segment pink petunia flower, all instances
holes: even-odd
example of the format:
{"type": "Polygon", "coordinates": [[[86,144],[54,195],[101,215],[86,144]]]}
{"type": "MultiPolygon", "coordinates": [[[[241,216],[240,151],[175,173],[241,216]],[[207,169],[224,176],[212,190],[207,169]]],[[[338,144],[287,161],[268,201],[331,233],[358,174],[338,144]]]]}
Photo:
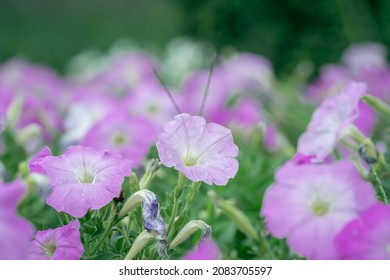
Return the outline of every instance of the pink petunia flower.
{"type": "Polygon", "coordinates": [[[390,260],[390,206],[379,203],[377,203],[362,213],[359,218],[356,219],[347,224],[339,234],[336,239],[336,243],[341,259],[375,259],[377,260],[384,259],[390,260]]]}
{"type": "MultiPolygon", "coordinates": [[[[324,99],[337,93],[349,82],[357,81],[358,82],[364,82],[367,86],[367,92],[381,99],[386,102],[390,102],[388,91],[390,84],[390,71],[387,62],[387,51],[384,46],[376,43],[363,43],[351,45],[345,52],[342,57],[343,64],[338,64],[326,65],[321,68],[321,75],[313,84],[309,85],[306,93],[306,97],[315,104],[319,104],[324,99]]],[[[376,114],[374,110],[366,104],[361,101],[359,105],[360,116],[355,120],[354,124],[366,135],[372,134],[376,123],[376,114]]]]}
{"type": "Polygon", "coordinates": [[[80,224],[78,220],[74,220],[69,224],[65,226],[53,229],[38,231],[36,235],[34,240],[30,243],[30,259],[39,260],[77,260],[81,257],[84,252],[84,248],[81,242],[80,237],[80,231],[79,233],[80,224]]]}
{"type": "Polygon", "coordinates": [[[335,64],[327,64],[320,68],[320,75],[318,79],[308,86],[305,92],[305,96],[310,102],[315,104],[319,104],[327,98],[331,96],[335,95],[340,92],[345,85],[349,82],[351,82],[354,80],[350,70],[343,66],[335,64]]]}
{"type": "Polygon", "coordinates": [[[150,147],[154,144],[157,139],[158,132],[155,124],[145,117],[134,117],[120,112],[107,115],[107,116],[93,126],[81,142],[81,145],[88,146],[98,149],[108,149],[108,151],[115,154],[119,154],[132,161],[134,166],[140,166],[148,154],[150,147]]]}
{"type": "Polygon", "coordinates": [[[20,259],[28,259],[28,252],[29,244],[33,236],[35,230],[32,224],[17,214],[17,207],[20,200],[26,190],[21,180],[17,180],[9,184],[0,183],[0,255],[0,259],[7,259],[11,260],[20,259]]]}
{"type": "MultiPolygon", "coordinates": [[[[313,84],[309,86],[305,96],[313,103],[318,105],[327,98],[337,95],[347,84],[354,81],[358,81],[366,83],[368,90],[366,91],[381,98],[382,98],[382,95],[375,94],[378,90],[382,92],[385,87],[386,89],[386,80],[390,80],[381,75],[371,73],[366,73],[361,77],[354,77],[349,69],[343,66],[337,65],[327,65],[321,69],[321,76],[313,84]]],[[[354,124],[363,134],[368,135],[372,134],[376,123],[376,114],[374,110],[364,102],[360,101],[359,104],[359,115],[354,122],[354,124]]]]}
{"type": "Polygon", "coordinates": [[[314,155],[304,155],[300,153],[297,153],[292,160],[293,163],[297,165],[308,164],[312,163],[315,159],[316,156],[314,155]]]}
{"type": "Polygon", "coordinates": [[[276,174],[276,182],[265,192],[261,214],[266,220],[266,225],[271,234],[278,238],[286,238],[290,247],[300,255],[310,259],[335,259],[339,257],[334,243],[334,239],[340,230],[349,222],[357,217],[363,211],[376,202],[375,194],[372,186],[363,180],[351,161],[340,161],[335,163],[318,165],[308,164],[296,165],[290,162],[279,169],[276,174]]]}
{"type": "Polygon", "coordinates": [[[0,103],[0,107],[4,106],[8,107],[14,98],[17,96],[23,97],[23,111],[17,123],[17,128],[22,129],[32,124],[38,125],[42,130],[46,142],[50,141],[55,133],[61,132],[62,128],[61,113],[66,107],[67,94],[68,85],[55,72],[48,68],[38,65],[32,64],[20,58],[15,58],[0,66],[0,87],[1,95],[8,92],[7,96],[2,96],[0,103]]]}
{"type": "Polygon", "coordinates": [[[152,66],[157,68],[157,62],[155,58],[144,52],[126,52],[114,57],[109,63],[106,68],[91,79],[90,84],[99,87],[111,95],[118,98],[126,97],[130,91],[140,84],[144,82],[156,81],[152,66]]]}
{"type": "Polygon", "coordinates": [[[62,147],[66,147],[70,145],[78,144],[88,132],[91,127],[97,122],[107,116],[110,112],[114,112],[120,110],[124,110],[122,103],[107,94],[107,93],[96,87],[79,86],[73,89],[72,94],[72,106],[70,107],[64,120],[65,133],[61,136],[60,141],[62,147]]]}
{"type": "Polygon", "coordinates": [[[250,53],[241,52],[243,53],[237,53],[228,59],[222,62],[221,66],[225,72],[227,80],[231,81],[231,86],[233,86],[234,90],[239,89],[245,89],[248,91],[254,91],[265,94],[271,91],[272,87],[272,82],[274,74],[272,65],[270,61],[264,57],[250,53]]]}
{"type": "MultiPolygon", "coordinates": [[[[135,88],[129,96],[126,102],[126,108],[131,114],[131,115],[147,117],[149,119],[157,125],[162,128],[163,124],[173,118],[175,114],[175,111],[169,98],[167,94],[162,86],[156,82],[148,82],[146,83],[142,83],[135,88]]],[[[175,92],[170,89],[171,93],[175,95],[176,100],[179,96],[175,92]]]]}
{"type": "Polygon", "coordinates": [[[328,155],[330,155],[342,137],[347,134],[349,128],[359,115],[359,104],[360,98],[366,93],[366,86],[362,83],[355,83],[354,82],[346,85],[341,92],[340,95],[330,97],[319,106],[313,114],[312,119],[308,126],[306,131],[301,136],[298,141],[298,152],[304,155],[316,155],[315,161],[322,162],[328,155]]]}
{"type": "Polygon", "coordinates": [[[220,252],[218,247],[214,241],[210,238],[203,238],[199,243],[197,248],[195,248],[186,254],[183,258],[185,260],[216,260],[220,259],[220,252]]]}
{"type": "Polygon", "coordinates": [[[238,162],[236,158],[238,154],[238,147],[234,144],[232,135],[230,130],[216,123],[210,123],[206,124],[206,120],[202,117],[198,116],[192,116],[184,113],[178,115],[164,126],[164,132],[159,135],[157,143],[157,148],[161,162],[168,167],[172,167],[181,172],[189,179],[196,182],[202,181],[208,184],[227,185],[229,178],[233,178],[236,174],[238,169],[238,162]]]}
{"type": "MultiPolygon", "coordinates": [[[[214,71],[210,82],[207,99],[204,108],[204,114],[207,119],[211,121],[225,126],[238,125],[253,127],[263,118],[262,114],[261,105],[255,97],[247,94],[248,90],[242,87],[245,83],[236,84],[232,83],[237,79],[232,80],[231,77],[234,73],[230,73],[222,68],[217,67],[214,71]]],[[[180,101],[180,108],[185,112],[191,114],[197,114],[202,103],[203,98],[209,74],[209,71],[200,71],[192,74],[186,81],[183,87],[183,95],[180,101]]]]}
{"type": "Polygon", "coordinates": [[[52,155],[49,147],[46,147],[43,149],[34,156],[31,159],[29,163],[29,169],[31,173],[44,173],[44,171],[42,167],[41,168],[40,163],[45,157],[50,156],[52,155]]]}
{"type": "Polygon", "coordinates": [[[124,177],[131,174],[131,162],[119,155],[113,155],[108,152],[99,151],[89,147],[77,146],[70,146],[62,156],[48,156],[43,158],[40,162],[36,162],[42,169],[43,173],[48,177],[53,190],[47,198],[47,204],[59,211],[63,211],[75,217],[80,218],[86,214],[89,209],[96,210],[106,205],[114,198],[119,196],[124,177]]]}

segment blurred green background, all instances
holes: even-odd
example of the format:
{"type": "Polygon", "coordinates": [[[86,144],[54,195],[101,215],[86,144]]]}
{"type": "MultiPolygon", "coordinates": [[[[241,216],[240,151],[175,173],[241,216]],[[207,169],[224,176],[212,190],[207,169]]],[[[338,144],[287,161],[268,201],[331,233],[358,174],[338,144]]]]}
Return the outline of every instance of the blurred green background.
{"type": "Polygon", "coordinates": [[[344,48],[353,42],[366,41],[378,41],[390,46],[390,0],[384,0],[207,0],[28,0],[0,0],[0,62],[16,55],[23,55],[35,62],[46,63],[62,71],[67,60],[74,55],[88,48],[95,48],[105,51],[119,38],[128,38],[140,43],[154,45],[161,49],[172,39],[178,36],[185,36],[211,42],[219,49],[229,47],[239,50],[255,52],[266,56],[273,62],[277,73],[288,73],[300,60],[311,60],[316,67],[326,62],[334,62],[338,60],[344,48]]]}

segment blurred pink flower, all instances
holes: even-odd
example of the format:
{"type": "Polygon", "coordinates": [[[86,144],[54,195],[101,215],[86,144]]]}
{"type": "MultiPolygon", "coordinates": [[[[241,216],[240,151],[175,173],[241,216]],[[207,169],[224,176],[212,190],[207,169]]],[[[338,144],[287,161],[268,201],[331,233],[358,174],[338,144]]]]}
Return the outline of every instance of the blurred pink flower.
{"type": "Polygon", "coordinates": [[[367,84],[368,88],[368,93],[375,96],[380,99],[389,104],[390,104],[390,96],[389,92],[390,82],[390,68],[378,70],[375,71],[371,70],[362,70],[359,75],[356,79],[361,81],[367,84]]]}
{"type": "MultiPolygon", "coordinates": [[[[220,111],[226,107],[228,100],[231,95],[229,82],[225,78],[224,72],[220,68],[216,67],[213,71],[209,86],[207,99],[204,108],[204,115],[208,120],[219,123],[222,125],[227,125],[224,120],[220,120],[220,111]]],[[[183,112],[190,114],[198,114],[200,109],[206,88],[209,74],[208,70],[193,72],[185,81],[182,88],[182,95],[178,102],[180,102],[179,106],[183,112]]]]}
{"type": "Polygon", "coordinates": [[[34,240],[30,243],[30,259],[39,260],[77,260],[81,257],[84,252],[84,248],[81,242],[80,237],[80,231],[79,233],[80,224],[78,220],[75,220],[67,225],[62,227],[40,231],[38,231],[36,235],[34,240]]]}
{"type": "Polygon", "coordinates": [[[5,259],[13,260],[20,259],[28,259],[28,252],[29,244],[33,236],[35,229],[31,223],[18,215],[17,210],[18,204],[26,190],[21,180],[17,180],[8,184],[0,183],[0,259],[4,260],[5,259]]]}
{"type": "Polygon", "coordinates": [[[238,154],[238,147],[234,144],[232,135],[230,130],[216,123],[206,123],[205,118],[198,116],[191,116],[184,113],[178,115],[164,126],[164,132],[159,135],[157,143],[157,147],[160,159],[163,164],[169,167],[173,167],[184,174],[187,178],[195,182],[202,181],[208,184],[227,185],[229,178],[233,178],[236,174],[238,169],[238,162],[236,158],[238,154]]]}
{"type": "Polygon", "coordinates": [[[90,208],[92,210],[97,210],[106,205],[114,198],[119,196],[124,177],[131,175],[131,162],[119,155],[113,155],[107,152],[99,151],[89,147],[77,146],[70,146],[62,156],[49,156],[45,157],[38,163],[49,180],[52,187],[52,191],[47,199],[47,204],[59,211],[63,211],[75,217],[80,218],[84,216],[90,208]]]}
{"type": "Polygon", "coordinates": [[[273,123],[267,122],[269,123],[266,123],[264,135],[264,144],[268,151],[273,152],[277,152],[281,147],[281,143],[279,139],[279,133],[277,128],[273,123]]]}
{"type": "Polygon", "coordinates": [[[305,97],[310,101],[315,104],[320,104],[323,100],[340,92],[345,85],[349,82],[353,82],[353,77],[349,69],[341,65],[333,64],[328,64],[321,67],[320,74],[319,78],[309,85],[305,93],[305,97]]]}
{"type": "MultiPolygon", "coordinates": [[[[212,75],[203,113],[205,117],[208,121],[217,123],[226,126],[236,125],[243,126],[248,126],[252,127],[258,124],[262,117],[262,113],[260,104],[254,96],[247,94],[248,90],[241,87],[244,84],[235,84],[235,80],[229,79],[234,73],[229,73],[221,67],[216,67],[212,75]]],[[[183,94],[180,99],[181,103],[179,107],[185,112],[191,114],[198,114],[201,106],[207,83],[209,71],[199,71],[190,76],[186,81],[183,87],[183,94]]]]}
{"type": "Polygon", "coordinates": [[[336,238],[336,243],[341,259],[382,260],[390,260],[390,206],[381,203],[377,203],[362,213],[360,217],[348,223],[336,238]]]}
{"type": "Polygon", "coordinates": [[[279,169],[276,173],[275,178],[276,182],[267,189],[263,201],[261,216],[265,217],[266,225],[271,234],[278,238],[286,238],[290,247],[300,255],[310,259],[335,259],[339,258],[335,245],[334,239],[340,230],[350,221],[356,218],[363,211],[376,202],[375,194],[372,186],[363,180],[352,162],[346,161],[341,161],[330,164],[315,165],[311,164],[296,165],[290,162],[279,169]]]}
{"type": "Polygon", "coordinates": [[[185,254],[182,259],[187,260],[216,260],[220,259],[220,252],[218,247],[216,243],[210,238],[203,238],[205,239],[201,239],[197,247],[190,251],[185,254]]]}
{"type": "MultiPolygon", "coordinates": [[[[129,96],[126,102],[126,107],[130,114],[136,116],[140,116],[145,117],[149,119],[157,125],[162,130],[163,124],[173,118],[175,114],[175,110],[167,94],[161,84],[159,84],[156,82],[149,82],[145,83],[142,83],[136,87],[133,91],[129,96]]],[[[175,96],[176,100],[178,96],[174,91],[170,90],[175,96]]]]}
{"type": "Polygon", "coordinates": [[[72,91],[72,96],[71,105],[64,120],[64,129],[65,131],[60,140],[61,146],[66,147],[70,145],[78,144],[86,135],[91,127],[110,113],[124,110],[122,103],[107,94],[107,93],[96,87],[90,86],[77,86],[72,91]]]}
{"type": "MultiPolygon", "coordinates": [[[[321,75],[313,84],[309,86],[305,96],[315,104],[319,104],[325,99],[338,94],[347,84],[356,81],[365,82],[368,87],[367,93],[373,94],[379,97],[373,89],[381,87],[385,80],[384,78],[379,82],[375,81],[376,84],[371,83],[371,79],[379,78],[378,74],[366,73],[368,74],[361,77],[357,77],[353,76],[350,70],[343,66],[339,65],[327,65],[321,69],[321,75]],[[371,76],[373,78],[367,78],[371,76]]],[[[366,104],[361,101],[359,103],[359,110],[361,113],[353,123],[366,135],[370,135],[375,127],[376,119],[375,111],[366,104]]]]}
{"type": "Polygon", "coordinates": [[[151,147],[157,139],[158,131],[154,123],[151,122],[148,118],[131,116],[121,112],[110,114],[94,125],[89,131],[81,142],[80,144],[84,146],[89,146],[101,150],[107,149],[110,153],[119,154],[132,161],[133,166],[140,166],[146,158],[151,147]]]}
{"type": "Polygon", "coordinates": [[[49,147],[46,147],[39,152],[39,153],[32,157],[29,163],[29,168],[30,172],[35,173],[44,173],[44,171],[42,167],[41,168],[40,163],[45,157],[50,156],[52,155],[49,147]]]}
{"type": "MultiPolygon", "coordinates": [[[[367,86],[367,92],[381,99],[386,102],[390,103],[390,95],[387,93],[390,86],[390,70],[387,63],[387,51],[383,45],[376,43],[362,43],[352,45],[345,51],[342,57],[342,62],[345,64],[326,65],[322,67],[320,77],[310,85],[309,85],[305,95],[311,102],[318,104],[324,99],[337,93],[349,82],[364,82],[367,86]]],[[[366,135],[372,134],[376,123],[376,115],[374,110],[363,102],[359,103],[360,116],[355,120],[354,124],[366,135]]]]}
{"type": "Polygon", "coordinates": [[[362,83],[348,83],[343,89],[339,95],[328,98],[316,109],[308,126],[306,131],[301,136],[298,141],[298,152],[304,155],[315,155],[315,161],[322,162],[327,156],[331,154],[341,138],[348,132],[348,129],[353,123],[359,115],[359,104],[360,98],[366,93],[366,86],[362,83]]]}
{"type": "Polygon", "coordinates": [[[385,69],[387,66],[387,51],[384,45],[378,43],[370,42],[354,44],[347,48],[342,57],[342,62],[348,66],[354,73],[358,73],[365,70],[373,71],[385,69]]]}
{"type": "MultiPolygon", "coordinates": [[[[0,66],[0,88],[3,87],[9,92],[8,98],[2,97],[8,100],[7,107],[17,95],[23,96],[23,110],[16,127],[21,129],[31,124],[36,124],[42,129],[46,142],[50,141],[55,133],[62,131],[62,121],[61,123],[62,114],[65,110],[67,102],[67,91],[68,87],[67,83],[58,76],[55,72],[48,68],[39,65],[35,65],[21,59],[13,59],[0,66]]],[[[2,99],[1,103],[6,102],[2,99]]]]}
{"type": "Polygon", "coordinates": [[[314,155],[304,155],[300,153],[297,153],[292,160],[293,163],[297,165],[307,164],[311,163],[315,160],[316,156],[314,155]]]}
{"type": "Polygon", "coordinates": [[[272,65],[270,61],[264,57],[250,53],[237,53],[223,62],[221,66],[226,74],[226,80],[230,81],[232,86],[232,91],[240,90],[253,91],[264,94],[268,93],[272,88],[273,77],[274,75],[272,65]]]}
{"type": "Polygon", "coordinates": [[[152,81],[156,81],[152,66],[156,68],[157,62],[151,55],[143,52],[126,52],[114,57],[109,63],[106,68],[91,79],[90,84],[99,88],[105,91],[112,96],[119,98],[123,98],[127,96],[131,90],[141,83],[152,81]]]}

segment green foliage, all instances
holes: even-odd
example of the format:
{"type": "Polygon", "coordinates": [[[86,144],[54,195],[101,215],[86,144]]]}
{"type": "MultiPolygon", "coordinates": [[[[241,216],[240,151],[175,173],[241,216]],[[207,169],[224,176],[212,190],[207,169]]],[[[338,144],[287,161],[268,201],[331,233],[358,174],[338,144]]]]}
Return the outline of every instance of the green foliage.
{"type": "MultiPolygon", "coordinates": [[[[0,152],[0,162],[2,162],[8,174],[12,175],[16,175],[19,168],[19,164],[24,161],[27,157],[26,151],[24,149],[15,139],[16,137],[15,132],[11,129],[8,128],[0,135],[1,139],[3,152],[0,152]]],[[[8,180],[11,181],[15,179],[15,176],[11,176],[8,180]]]]}
{"type": "Polygon", "coordinates": [[[180,0],[152,1],[132,0],[128,1],[114,0],[110,1],[96,0],[38,0],[22,1],[6,0],[0,2],[0,34],[6,39],[0,41],[0,61],[19,54],[24,55],[35,61],[44,62],[62,70],[66,61],[75,54],[87,48],[108,49],[117,39],[126,38],[149,44],[161,45],[178,36],[186,36],[211,42],[220,51],[228,51],[233,48],[242,51],[249,51],[265,55],[273,62],[278,73],[290,73],[301,60],[312,60],[315,66],[337,61],[343,51],[350,43],[362,41],[380,41],[390,46],[389,30],[390,26],[390,2],[383,0],[282,0],[278,1],[268,0],[215,0],[211,1],[201,0],[180,0]]]}

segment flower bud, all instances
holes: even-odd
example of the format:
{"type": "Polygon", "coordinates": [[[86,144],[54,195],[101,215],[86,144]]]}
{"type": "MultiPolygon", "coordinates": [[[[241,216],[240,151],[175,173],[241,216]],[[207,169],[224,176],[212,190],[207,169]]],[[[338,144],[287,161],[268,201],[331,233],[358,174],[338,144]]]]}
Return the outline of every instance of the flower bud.
{"type": "Polygon", "coordinates": [[[155,196],[154,193],[148,190],[140,190],[135,193],[128,199],[119,213],[119,218],[121,219],[127,215],[133,210],[137,207],[145,200],[146,200],[148,196],[155,196]]]}
{"type": "Polygon", "coordinates": [[[149,233],[148,231],[144,230],[135,240],[126,257],[125,256],[125,260],[130,260],[134,258],[134,257],[146,247],[150,244],[150,242],[154,240],[154,238],[153,234],[149,233]]]}
{"type": "Polygon", "coordinates": [[[202,232],[202,238],[206,237],[211,235],[211,227],[207,224],[201,220],[192,220],[184,226],[174,239],[170,244],[169,249],[173,249],[185,241],[193,234],[198,230],[200,229],[202,232]]]}
{"type": "Polygon", "coordinates": [[[366,163],[371,164],[375,164],[378,160],[378,154],[375,145],[370,138],[366,138],[359,149],[359,153],[366,163]]]}
{"type": "Polygon", "coordinates": [[[23,145],[27,144],[32,140],[30,139],[35,139],[41,137],[42,133],[41,128],[36,124],[30,124],[24,128],[16,134],[16,138],[18,142],[19,143],[23,145]]]}
{"type": "Polygon", "coordinates": [[[164,222],[160,216],[158,199],[154,193],[148,190],[143,189],[137,192],[132,195],[127,201],[119,213],[118,217],[121,219],[138,206],[143,202],[142,213],[142,219],[145,229],[149,232],[155,233],[157,240],[166,240],[166,230],[164,222]]]}
{"type": "Polygon", "coordinates": [[[161,162],[157,159],[150,159],[147,164],[145,173],[142,177],[139,183],[139,185],[140,189],[147,189],[155,176],[156,172],[157,172],[161,165],[161,162]]]}
{"type": "Polygon", "coordinates": [[[140,188],[137,176],[135,172],[132,172],[131,176],[129,178],[129,184],[131,193],[134,194],[140,190],[140,188]]]}
{"type": "Polygon", "coordinates": [[[18,121],[22,112],[23,104],[24,101],[22,96],[19,95],[13,100],[8,109],[6,117],[8,126],[14,127],[18,121]]]}
{"type": "Polygon", "coordinates": [[[229,201],[224,201],[219,199],[214,191],[209,191],[208,194],[211,198],[216,206],[221,209],[224,214],[226,215],[235,223],[239,230],[249,237],[257,241],[259,241],[259,236],[257,232],[250,221],[248,217],[231,202],[229,201]]]}
{"type": "Polygon", "coordinates": [[[250,221],[248,217],[232,203],[228,201],[220,201],[219,205],[222,210],[232,221],[236,223],[237,227],[245,234],[249,237],[253,238],[255,240],[259,240],[259,237],[257,232],[250,221]]]}

